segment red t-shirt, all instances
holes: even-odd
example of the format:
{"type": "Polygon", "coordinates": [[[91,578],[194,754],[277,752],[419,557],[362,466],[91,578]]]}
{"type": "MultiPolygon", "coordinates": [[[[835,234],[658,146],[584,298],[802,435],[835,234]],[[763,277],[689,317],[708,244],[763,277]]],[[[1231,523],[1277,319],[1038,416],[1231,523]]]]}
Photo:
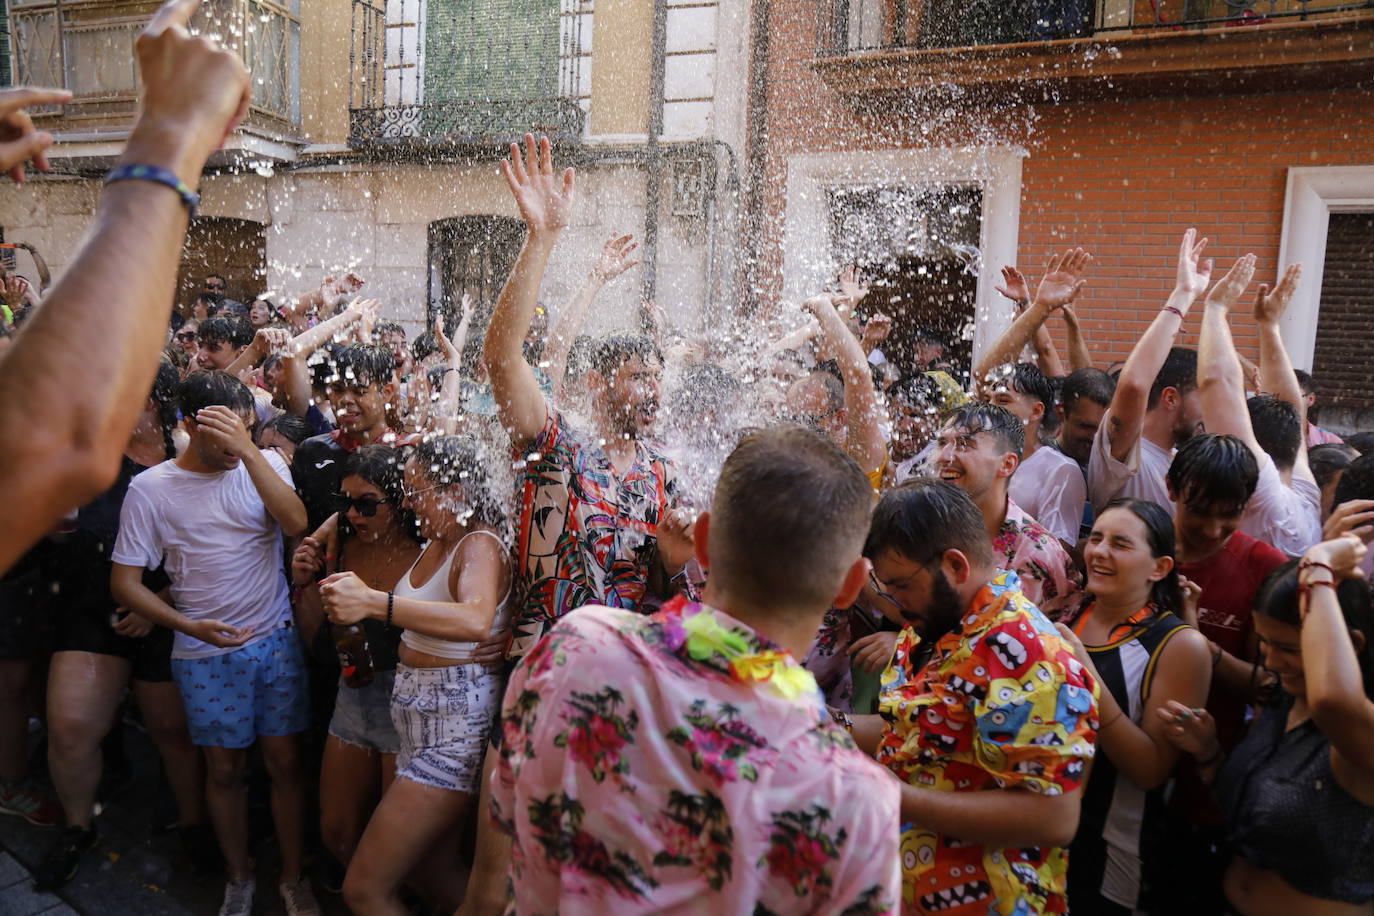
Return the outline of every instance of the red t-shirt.
{"type": "MultiPolygon", "coordinates": [[[[1267,543],[1238,531],[1232,535],[1223,549],[1203,561],[1177,565],[1179,574],[1198,584],[1202,590],[1199,606],[1199,631],[1233,656],[1244,659],[1249,657],[1253,629],[1252,610],[1255,597],[1264,580],[1273,570],[1287,561],[1287,556],[1267,543]]],[[[1214,683],[1205,706],[1217,722],[1218,740],[1229,753],[1239,739],[1244,725],[1245,699],[1214,683]]],[[[1211,821],[1216,813],[1206,789],[1197,777],[1190,758],[1185,757],[1179,765],[1178,781],[1173,798],[1175,810],[1187,811],[1202,822],[1211,821]]]]}

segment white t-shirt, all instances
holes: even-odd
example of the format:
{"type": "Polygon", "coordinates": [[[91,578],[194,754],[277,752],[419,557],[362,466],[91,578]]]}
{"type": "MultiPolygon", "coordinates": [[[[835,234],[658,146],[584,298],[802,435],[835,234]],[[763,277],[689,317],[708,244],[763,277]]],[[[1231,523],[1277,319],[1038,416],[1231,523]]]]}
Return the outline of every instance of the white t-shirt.
{"type": "Polygon", "coordinates": [[[1087,485],[1082,471],[1074,460],[1049,446],[1041,446],[1025,461],[1018,466],[1010,481],[1009,492],[1011,499],[1060,540],[1069,544],[1077,543],[1087,496],[1087,485]]]}
{"type": "Polygon", "coordinates": [[[1284,484],[1273,460],[1268,454],[1260,452],[1259,477],[1255,492],[1247,506],[1240,525],[1241,531],[1276,548],[1289,556],[1298,556],[1323,539],[1320,516],[1321,492],[1314,480],[1294,475],[1289,485],[1284,484]]]}
{"type": "Polygon", "coordinates": [[[1105,414],[1094,440],[1089,460],[1087,480],[1088,496],[1092,503],[1095,517],[1112,500],[1119,497],[1135,498],[1155,502],[1172,515],[1175,508],[1168,495],[1166,476],[1173,459],[1174,450],[1166,450],[1140,436],[1124,462],[1118,461],[1111,454],[1108,433],[1111,421],[1110,408],[1105,414]]]}
{"type": "MultiPolygon", "coordinates": [[[[281,528],[268,511],[244,466],[217,473],[190,472],[168,460],[138,475],[132,481],[122,507],[119,534],[111,559],[117,564],[155,569],[162,562],[171,580],[172,604],[189,619],[216,619],[237,627],[253,627],[252,643],[268,636],[291,616],[288,584],[284,572],[281,528]]],[[[215,647],[182,633],[176,634],[172,658],[202,658],[231,652],[235,649],[215,647]]],[[[279,455],[271,451],[263,452],[274,471],[289,484],[293,483],[287,465],[279,455]]]]}

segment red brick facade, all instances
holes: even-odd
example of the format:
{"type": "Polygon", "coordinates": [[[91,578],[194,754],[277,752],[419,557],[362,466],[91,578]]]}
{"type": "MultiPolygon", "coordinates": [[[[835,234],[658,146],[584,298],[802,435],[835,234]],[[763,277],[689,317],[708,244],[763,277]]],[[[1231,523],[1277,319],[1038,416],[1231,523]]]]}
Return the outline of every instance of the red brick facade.
{"type": "MultiPolygon", "coordinates": [[[[1089,248],[1097,258],[1079,313],[1098,365],[1123,359],[1171,288],[1178,243],[1184,228],[1195,225],[1213,240],[1209,252],[1222,270],[1244,251],[1259,255],[1258,279],[1272,282],[1277,267],[1288,166],[1374,165],[1374,93],[1368,88],[1135,98],[982,108],[941,101],[922,113],[904,111],[890,102],[841,97],[815,71],[818,0],[770,0],[767,127],[761,284],[766,297],[780,291],[781,219],[786,190],[786,157],[797,152],[958,146],[981,142],[1024,146],[1018,263],[1035,278],[1051,252],[1074,244],[1089,248]]],[[[1242,318],[1235,322],[1237,343],[1254,357],[1254,326],[1242,318]]],[[[1195,344],[1199,322],[1190,320],[1184,343],[1195,344]]]]}

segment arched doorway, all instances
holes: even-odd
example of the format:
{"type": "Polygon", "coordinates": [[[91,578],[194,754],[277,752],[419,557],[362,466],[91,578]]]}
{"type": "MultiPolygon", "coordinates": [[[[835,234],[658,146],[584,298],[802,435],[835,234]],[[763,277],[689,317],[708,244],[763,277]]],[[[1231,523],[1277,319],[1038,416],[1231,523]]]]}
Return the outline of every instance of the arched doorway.
{"type": "Polygon", "coordinates": [[[218,273],[225,277],[227,298],[247,302],[265,290],[266,282],[265,225],[254,221],[224,217],[198,217],[189,227],[179,270],[176,301],[185,315],[189,315],[207,274],[218,273]]]}
{"type": "Polygon", "coordinates": [[[525,235],[524,223],[517,219],[495,216],[465,216],[435,221],[429,225],[428,236],[429,281],[427,323],[431,327],[435,314],[444,313],[447,328],[455,327],[457,309],[464,293],[471,296],[478,309],[471,329],[475,332],[485,327],[495,301],[511,270],[525,235]]]}

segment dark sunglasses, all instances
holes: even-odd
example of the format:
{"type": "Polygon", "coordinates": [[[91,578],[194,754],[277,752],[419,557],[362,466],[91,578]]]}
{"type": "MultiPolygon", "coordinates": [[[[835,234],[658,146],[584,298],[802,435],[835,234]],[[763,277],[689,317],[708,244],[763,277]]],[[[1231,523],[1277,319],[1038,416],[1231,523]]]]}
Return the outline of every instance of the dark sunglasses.
{"type": "Polygon", "coordinates": [[[209,283],[204,284],[204,289],[208,291],[224,291],[226,288],[225,284],[209,283]]]}
{"type": "Polygon", "coordinates": [[[194,342],[197,338],[197,332],[193,331],[188,331],[186,332],[179,332],[175,334],[175,340],[182,342],[194,342]]]}
{"type": "Polygon", "coordinates": [[[361,517],[370,518],[375,516],[379,506],[390,503],[392,499],[388,498],[378,499],[371,497],[354,498],[342,493],[335,493],[334,498],[339,511],[346,514],[350,509],[357,512],[361,517]]]}

